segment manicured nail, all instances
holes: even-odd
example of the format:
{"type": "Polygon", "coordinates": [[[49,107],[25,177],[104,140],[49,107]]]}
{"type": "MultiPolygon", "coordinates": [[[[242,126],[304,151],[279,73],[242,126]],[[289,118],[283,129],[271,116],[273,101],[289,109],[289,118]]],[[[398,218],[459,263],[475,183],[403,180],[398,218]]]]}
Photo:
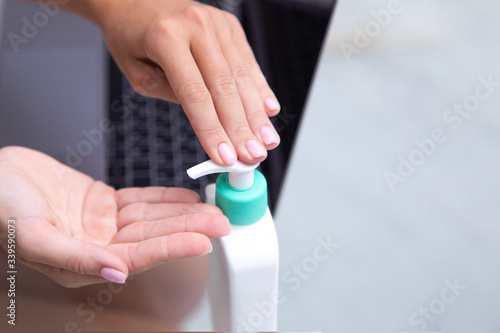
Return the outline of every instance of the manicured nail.
{"type": "Polygon", "coordinates": [[[266,107],[269,111],[279,111],[281,107],[279,103],[273,98],[267,97],[269,98],[265,98],[264,103],[266,107]]]}
{"type": "Polygon", "coordinates": [[[200,254],[198,255],[200,256],[204,256],[211,253],[213,251],[213,247],[211,243],[209,243],[209,248],[204,251],[200,254]]]}
{"type": "Polygon", "coordinates": [[[121,284],[125,283],[126,279],[126,275],[121,272],[111,268],[102,268],[100,272],[101,276],[107,280],[116,283],[121,284]]]}
{"type": "Polygon", "coordinates": [[[260,134],[262,139],[266,145],[270,145],[275,144],[279,142],[279,138],[275,131],[270,127],[268,126],[262,126],[260,130],[260,134]]]}
{"type": "Polygon", "coordinates": [[[237,160],[237,157],[235,151],[226,143],[220,143],[218,147],[218,152],[220,156],[226,165],[230,165],[234,164],[237,160]]]}
{"type": "Polygon", "coordinates": [[[250,154],[255,158],[259,158],[267,155],[267,150],[259,143],[255,140],[248,140],[245,146],[250,154]]]}

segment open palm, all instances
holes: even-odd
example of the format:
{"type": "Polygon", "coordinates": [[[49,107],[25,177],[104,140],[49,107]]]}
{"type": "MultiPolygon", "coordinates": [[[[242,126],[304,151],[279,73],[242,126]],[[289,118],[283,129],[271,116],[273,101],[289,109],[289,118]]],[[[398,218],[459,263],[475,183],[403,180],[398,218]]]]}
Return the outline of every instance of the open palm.
{"type": "Polygon", "coordinates": [[[128,275],[137,273],[169,260],[203,255],[211,251],[210,238],[222,237],[230,232],[229,222],[217,207],[201,203],[198,194],[186,189],[158,187],[121,189],[117,191],[103,183],[64,165],[44,154],[30,149],[18,147],[8,147],[0,150],[0,240],[7,249],[7,224],[9,219],[15,220],[17,259],[26,265],[47,275],[62,285],[68,287],[78,287],[108,280],[123,283],[128,275]]]}

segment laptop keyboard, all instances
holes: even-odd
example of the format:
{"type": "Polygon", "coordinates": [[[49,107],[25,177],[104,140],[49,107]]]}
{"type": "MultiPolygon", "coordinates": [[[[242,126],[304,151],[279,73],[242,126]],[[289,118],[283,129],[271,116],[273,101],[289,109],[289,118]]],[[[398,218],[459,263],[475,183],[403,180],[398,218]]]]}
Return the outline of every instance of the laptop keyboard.
{"type": "Polygon", "coordinates": [[[111,103],[110,119],[112,123],[112,129],[108,136],[108,183],[115,188],[153,186],[169,186],[189,188],[199,192],[209,183],[214,181],[215,177],[204,177],[195,181],[190,179],[186,173],[187,169],[208,159],[187,118],[180,105],[156,99],[144,97],[134,92],[126,80],[122,79],[122,90],[121,99],[111,103]]]}

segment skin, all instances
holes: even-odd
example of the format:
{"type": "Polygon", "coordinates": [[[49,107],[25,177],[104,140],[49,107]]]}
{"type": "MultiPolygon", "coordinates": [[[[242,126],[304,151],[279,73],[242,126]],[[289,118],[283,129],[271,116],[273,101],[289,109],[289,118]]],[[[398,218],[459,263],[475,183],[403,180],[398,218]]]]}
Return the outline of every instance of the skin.
{"type": "Polygon", "coordinates": [[[187,189],[158,187],[140,188],[130,188],[117,191],[103,183],[66,166],[46,155],[30,149],[18,147],[7,147],[0,150],[0,242],[7,250],[8,220],[15,217],[16,258],[25,265],[48,276],[61,285],[71,288],[106,282],[101,273],[102,268],[110,268],[122,273],[125,277],[136,274],[167,261],[183,258],[201,256],[211,252],[210,238],[218,238],[230,233],[229,221],[216,206],[201,203],[198,194],[187,189]]]}
{"type": "MultiPolygon", "coordinates": [[[[230,232],[229,222],[215,206],[201,204],[196,194],[184,189],[151,188],[115,190],[104,184],[59,163],[46,155],[26,148],[7,147],[0,150],[0,243],[7,248],[7,223],[10,218],[16,218],[16,256],[20,263],[17,300],[25,313],[30,313],[31,319],[22,321],[18,327],[24,330],[62,330],[68,319],[75,317],[75,309],[90,295],[97,295],[106,281],[101,275],[102,268],[110,268],[127,278],[142,272],[136,279],[128,279],[126,288],[89,323],[78,316],[75,320],[82,330],[174,330],[187,313],[194,307],[204,291],[207,269],[205,254],[211,251],[210,238],[222,237],[230,232]]],[[[188,0],[70,0],[63,8],[85,17],[100,27],[112,56],[135,90],[142,95],[181,103],[206,153],[219,165],[232,164],[236,159],[251,164],[264,161],[268,150],[278,147],[280,139],[269,119],[280,111],[280,106],[259,67],[238,20],[229,13],[188,0]]],[[[6,263],[6,252],[0,249],[1,260],[6,263]]],[[[0,282],[1,289],[7,288],[7,280],[0,282]]]]}
{"type": "MultiPolygon", "coordinates": [[[[185,189],[157,187],[124,189],[118,191],[58,162],[45,154],[23,147],[7,147],[0,150],[0,261],[7,264],[8,234],[8,221],[15,218],[16,292],[15,297],[19,319],[15,328],[20,331],[64,331],[68,322],[74,322],[83,331],[176,330],[180,322],[196,305],[205,290],[208,268],[205,254],[212,250],[209,239],[230,234],[230,223],[217,207],[201,203],[197,193],[185,189]],[[80,314],[76,311],[82,303],[88,304],[88,298],[98,298],[102,290],[113,288],[113,302],[104,305],[97,302],[94,318],[89,316],[90,305],[85,305],[80,314]],[[125,285],[110,283],[99,274],[104,266],[121,272],[128,278],[125,285]]],[[[0,290],[9,291],[9,282],[3,278],[0,282],[0,290]]],[[[1,322],[0,331],[7,329],[5,320],[1,322]]]]}
{"type": "Polygon", "coordinates": [[[226,143],[241,162],[252,164],[263,161],[267,155],[266,151],[279,146],[279,137],[269,119],[280,111],[280,106],[259,67],[238,19],[230,13],[189,0],[80,0],[69,2],[65,8],[90,20],[101,28],[110,51],[116,62],[135,90],[141,94],[181,104],[207,154],[219,165],[232,164],[229,157],[221,156],[220,144],[226,143]],[[263,134],[263,126],[269,127],[268,135],[263,134]]]}

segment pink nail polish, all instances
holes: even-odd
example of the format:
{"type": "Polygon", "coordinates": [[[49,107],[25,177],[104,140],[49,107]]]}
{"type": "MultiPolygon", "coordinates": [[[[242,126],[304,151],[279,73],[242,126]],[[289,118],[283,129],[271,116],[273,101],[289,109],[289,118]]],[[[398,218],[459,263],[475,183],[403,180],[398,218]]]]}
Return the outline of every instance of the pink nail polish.
{"type": "Polygon", "coordinates": [[[213,249],[211,245],[210,248],[207,250],[202,254],[200,255],[203,256],[209,254],[213,251],[213,249]]]}
{"type": "Polygon", "coordinates": [[[260,134],[262,139],[266,145],[270,145],[275,144],[279,142],[279,138],[275,131],[271,128],[268,126],[262,126],[260,130],[260,134]]]}
{"type": "Polygon", "coordinates": [[[266,107],[269,111],[279,111],[281,107],[279,103],[273,98],[267,97],[269,98],[265,98],[264,103],[266,107]]]}
{"type": "Polygon", "coordinates": [[[237,157],[235,151],[226,143],[220,143],[218,147],[218,152],[220,156],[226,165],[230,165],[234,164],[237,160],[237,157]]]}
{"type": "Polygon", "coordinates": [[[111,282],[122,284],[126,282],[126,275],[121,272],[112,268],[102,268],[100,272],[101,276],[107,280],[111,282]]]}
{"type": "Polygon", "coordinates": [[[267,152],[265,148],[259,143],[255,140],[248,140],[245,146],[250,154],[253,156],[251,157],[258,158],[263,157],[267,155],[267,152]]]}

